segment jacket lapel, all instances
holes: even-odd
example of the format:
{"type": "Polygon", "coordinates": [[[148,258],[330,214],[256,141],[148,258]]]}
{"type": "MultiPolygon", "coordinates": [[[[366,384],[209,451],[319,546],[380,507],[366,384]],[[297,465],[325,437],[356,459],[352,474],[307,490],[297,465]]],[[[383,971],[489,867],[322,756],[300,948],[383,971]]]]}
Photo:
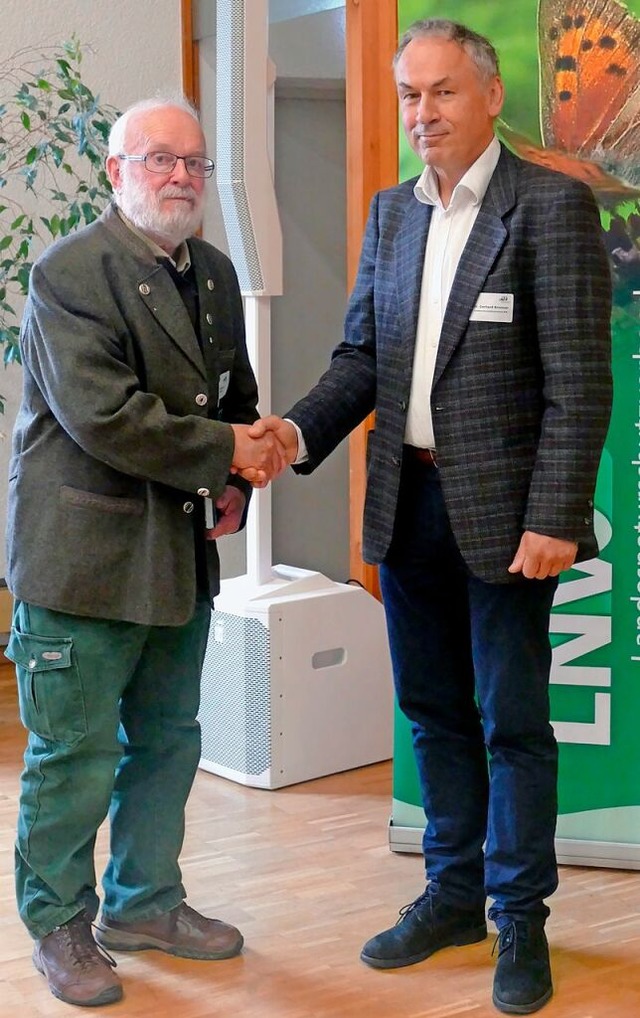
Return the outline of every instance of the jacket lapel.
{"type": "Polygon", "coordinates": [[[406,368],[409,378],[411,373],[417,329],[426,243],[433,206],[419,202],[411,192],[411,199],[406,206],[403,223],[397,237],[396,260],[396,277],[397,299],[402,347],[406,355],[406,368]]]}
{"type": "Polygon", "coordinates": [[[138,294],[158,323],[201,375],[206,379],[206,372],[201,350],[188,313],[181,297],[171,277],[157,262],[153,267],[140,274],[136,282],[138,294]]]}
{"type": "Polygon", "coordinates": [[[501,154],[470,235],[459,262],[443,321],[433,382],[434,386],[441,376],[455,349],[465,333],[470,316],[490,270],[508,237],[508,231],[504,221],[505,214],[515,205],[517,162],[503,146],[501,154]]]}
{"type": "Polygon", "coordinates": [[[130,229],[119,216],[116,207],[112,202],[99,218],[106,229],[117,238],[118,243],[123,245],[138,262],[137,272],[131,279],[132,287],[162,328],[201,375],[206,379],[206,370],[196,335],[181,297],[167,272],[158,264],[153,251],[145,241],[130,229]]]}

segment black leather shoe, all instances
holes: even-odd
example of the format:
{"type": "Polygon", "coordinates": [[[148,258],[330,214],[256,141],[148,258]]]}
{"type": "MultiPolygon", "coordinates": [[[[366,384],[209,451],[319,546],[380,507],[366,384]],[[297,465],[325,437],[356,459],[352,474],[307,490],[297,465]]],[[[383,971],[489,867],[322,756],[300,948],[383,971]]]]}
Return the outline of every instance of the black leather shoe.
{"type": "Polygon", "coordinates": [[[498,958],[493,987],[493,1003],[501,1012],[509,1014],[530,1014],[540,1009],[551,997],[553,992],[547,939],[542,923],[516,920],[510,922],[500,930],[494,949],[498,946],[498,958]]]}
{"type": "Polygon", "coordinates": [[[387,969],[412,965],[425,959],[444,947],[469,945],[483,940],[488,936],[484,908],[462,909],[438,901],[437,896],[427,891],[412,903],[402,908],[395,926],[371,938],[364,946],[361,953],[361,960],[375,968],[387,969]]]}

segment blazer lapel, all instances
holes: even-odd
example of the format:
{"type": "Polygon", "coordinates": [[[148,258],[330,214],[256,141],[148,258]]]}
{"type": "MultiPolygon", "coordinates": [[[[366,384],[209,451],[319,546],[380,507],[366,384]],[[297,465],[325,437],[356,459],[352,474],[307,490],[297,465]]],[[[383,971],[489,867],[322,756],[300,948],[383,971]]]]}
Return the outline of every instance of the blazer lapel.
{"type": "Polygon", "coordinates": [[[102,213],[100,220],[105,229],[117,238],[118,243],[128,249],[138,262],[138,271],[132,282],[138,295],[163,329],[201,375],[206,379],[206,370],[196,335],[181,297],[169,275],[158,263],[153,251],[146,242],[123,222],[113,202],[102,213]]]}
{"type": "Polygon", "coordinates": [[[169,274],[157,262],[154,267],[140,275],[137,282],[138,293],[150,312],[203,378],[207,377],[204,362],[197,338],[187,311],[175,285],[169,274]]]}
{"type": "Polygon", "coordinates": [[[407,355],[406,367],[410,377],[416,338],[426,244],[433,206],[417,201],[412,194],[404,214],[404,220],[397,236],[396,259],[396,285],[401,339],[403,348],[407,355]]]}
{"type": "Polygon", "coordinates": [[[440,378],[456,347],[465,333],[470,316],[490,270],[508,237],[508,231],[503,218],[515,203],[516,197],[515,181],[517,163],[503,146],[501,156],[491,179],[477,217],[459,262],[443,321],[433,381],[434,386],[440,378]]]}

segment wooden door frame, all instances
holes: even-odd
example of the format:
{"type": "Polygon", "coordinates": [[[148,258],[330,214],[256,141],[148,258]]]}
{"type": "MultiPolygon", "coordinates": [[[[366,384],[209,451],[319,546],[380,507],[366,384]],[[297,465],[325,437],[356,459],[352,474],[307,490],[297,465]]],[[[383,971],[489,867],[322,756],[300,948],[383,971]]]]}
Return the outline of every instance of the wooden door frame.
{"type": "MultiPolygon", "coordinates": [[[[373,194],[381,188],[394,185],[398,180],[398,128],[397,103],[390,63],[397,45],[398,25],[397,0],[346,0],[346,155],[347,177],[347,281],[349,291],[354,285],[369,205],[373,194]]],[[[373,414],[349,438],[350,546],[350,576],[379,597],[377,568],[362,561],[362,524],[366,479],[366,442],[373,423],[373,414]]],[[[198,43],[193,37],[193,0],[181,0],[182,84],[184,94],[199,106],[198,43]]]]}
{"type": "MultiPolygon", "coordinates": [[[[398,26],[397,0],[346,0],[347,242],[347,274],[349,292],[355,283],[362,240],[371,199],[377,190],[397,184],[398,179],[398,124],[397,101],[390,63],[397,46],[398,26]]],[[[371,415],[349,438],[350,505],[350,576],[361,583],[367,590],[379,597],[378,569],[362,561],[362,525],[366,480],[366,443],[375,418],[371,415]]]]}

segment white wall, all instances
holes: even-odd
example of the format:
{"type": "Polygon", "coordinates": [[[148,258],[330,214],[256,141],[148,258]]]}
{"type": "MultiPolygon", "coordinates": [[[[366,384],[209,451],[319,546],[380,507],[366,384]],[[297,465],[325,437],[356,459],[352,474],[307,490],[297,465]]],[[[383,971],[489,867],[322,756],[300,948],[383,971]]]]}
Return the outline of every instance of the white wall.
{"type": "MultiPolygon", "coordinates": [[[[0,67],[18,51],[28,47],[46,47],[64,42],[75,32],[83,49],[83,80],[104,103],[123,109],[135,101],[158,92],[174,92],[181,88],[181,50],[180,5],[177,0],[39,0],[1,0],[0,67]]],[[[20,396],[21,381],[20,368],[0,369],[0,391],[6,398],[5,418],[0,418],[0,429],[5,437],[0,440],[0,533],[4,533],[6,513],[6,485],[11,430],[20,396]]],[[[4,540],[0,539],[0,577],[5,573],[4,540]]]]}

